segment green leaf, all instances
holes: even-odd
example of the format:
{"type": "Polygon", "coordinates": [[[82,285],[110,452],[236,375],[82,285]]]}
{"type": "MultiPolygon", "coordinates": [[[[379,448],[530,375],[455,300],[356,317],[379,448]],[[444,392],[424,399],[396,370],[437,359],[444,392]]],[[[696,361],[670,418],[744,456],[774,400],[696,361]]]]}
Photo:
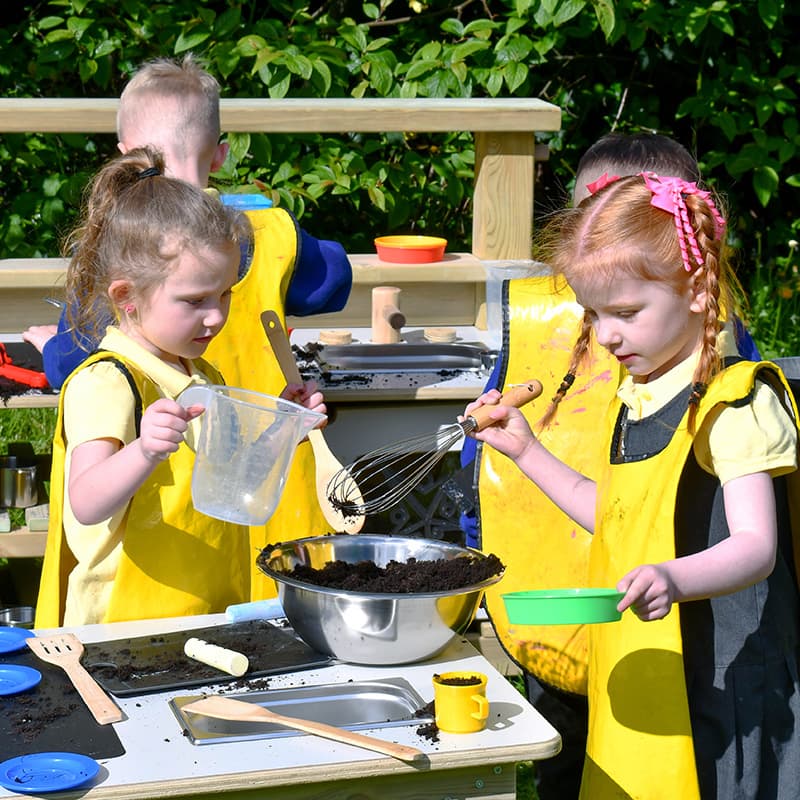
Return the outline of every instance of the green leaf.
{"type": "Polygon", "coordinates": [[[407,71],[405,76],[406,80],[412,80],[421,76],[427,74],[441,66],[439,60],[422,60],[413,62],[407,71]]]}
{"type": "Polygon", "coordinates": [[[45,31],[63,24],[64,21],[62,17],[54,16],[46,16],[39,21],[38,28],[41,31],[45,31]]]}
{"type": "Polygon", "coordinates": [[[82,83],[86,83],[97,73],[97,62],[93,59],[81,59],[78,63],[78,70],[80,79],[82,83]]]}
{"type": "Polygon", "coordinates": [[[287,72],[284,77],[276,81],[270,83],[268,87],[269,97],[277,99],[285,97],[290,87],[291,81],[291,75],[287,72]]]}
{"type": "MultiPolygon", "coordinates": [[[[610,40],[616,23],[616,18],[614,4],[611,0],[592,0],[592,4],[599,24],[605,36],[606,40],[610,40]]],[[[644,34],[643,27],[636,25],[635,29],[642,29],[642,37],[644,34]]]]}
{"type": "Polygon", "coordinates": [[[306,81],[312,76],[313,68],[311,61],[307,57],[294,53],[284,53],[283,60],[289,71],[300,76],[306,81]]]}
{"type": "Polygon", "coordinates": [[[766,166],[761,166],[756,168],[753,175],[753,187],[759,201],[763,207],[767,206],[772,195],[777,190],[779,183],[779,177],[776,171],[772,167],[766,166]]]}
{"type": "Polygon", "coordinates": [[[44,179],[42,183],[42,193],[47,197],[53,197],[57,195],[61,185],[61,179],[57,176],[49,176],[44,179]]]}
{"type": "Polygon", "coordinates": [[[771,97],[766,95],[759,95],[755,101],[755,109],[758,125],[761,127],[765,126],[772,115],[773,111],[773,101],[771,97]]]}
{"type": "Polygon", "coordinates": [[[191,50],[209,39],[211,35],[211,31],[207,28],[203,26],[192,29],[186,29],[182,31],[178,37],[174,46],[174,54],[179,54],[191,50]]]}
{"type": "Polygon", "coordinates": [[[237,46],[242,56],[247,57],[253,57],[263,50],[267,48],[267,42],[263,37],[255,35],[249,35],[238,39],[237,46]]]}
{"type": "Polygon", "coordinates": [[[250,133],[241,133],[233,132],[228,134],[226,138],[229,144],[229,150],[232,160],[237,164],[243,160],[249,151],[250,145],[250,133]]]}
{"type": "Polygon", "coordinates": [[[780,18],[783,4],[775,0],[758,0],[758,12],[762,21],[768,29],[772,30],[780,18]]]}
{"type": "Polygon", "coordinates": [[[241,24],[241,7],[235,6],[226,10],[216,18],[213,28],[215,40],[223,40],[229,37],[241,24]]]}
{"type": "Polygon", "coordinates": [[[93,24],[93,20],[74,17],[70,17],[67,21],[67,28],[73,35],[76,40],[79,41],[88,28],[93,24]]]}
{"type": "MultiPolygon", "coordinates": [[[[321,96],[327,96],[329,95],[332,83],[332,77],[330,69],[325,61],[321,59],[315,59],[313,62],[313,67],[314,73],[319,79],[319,83],[321,83],[321,96]]],[[[315,84],[317,83],[312,76],[312,80],[315,84]]]]}
{"type": "Polygon", "coordinates": [[[528,67],[517,62],[512,62],[503,67],[503,77],[508,88],[512,93],[523,84],[527,77],[528,73],[528,67]]]}
{"type": "Polygon", "coordinates": [[[459,20],[455,18],[448,18],[440,26],[442,31],[459,38],[463,36],[465,32],[464,24],[459,20]]]}
{"type": "Polygon", "coordinates": [[[585,0],[563,0],[558,6],[552,20],[552,24],[556,27],[560,27],[575,17],[583,11],[586,5],[585,0]]]}
{"type": "Polygon", "coordinates": [[[362,11],[367,18],[375,20],[379,17],[380,13],[380,9],[375,4],[371,3],[365,3],[362,7],[362,11]]]}
{"type": "Polygon", "coordinates": [[[383,61],[377,60],[369,61],[369,70],[368,74],[371,86],[382,96],[386,96],[390,91],[393,81],[393,73],[383,61]]]}

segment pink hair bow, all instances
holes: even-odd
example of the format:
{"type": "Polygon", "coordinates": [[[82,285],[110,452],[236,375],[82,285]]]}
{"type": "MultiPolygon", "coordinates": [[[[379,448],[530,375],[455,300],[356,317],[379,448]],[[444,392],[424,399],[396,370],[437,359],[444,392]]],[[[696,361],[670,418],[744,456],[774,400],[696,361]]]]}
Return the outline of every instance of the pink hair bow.
{"type": "Polygon", "coordinates": [[[615,181],[619,180],[619,176],[615,175],[609,176],[607,172],[606,172],[594,181],[586,185],[586,188],[589,192],[591,196],[595,194],[606,186],[615,181]]]}
{"type": "Polygon", "coordinates": [[[706,202],[715,220],[718,236],[725,229],[725,220],[719,213],[708,191],[700,190],[695,183],[676,177],[662,177],[650,172],[639,173],[652,194],[651,205],[672,215],[675,223],[684,266],[687,272],[692,272],[693,268],[689,254],[689,250],[697,266],[702,267],[704,263],[688,213],[685,202],[685,195],[697,195],[706,202]]]}

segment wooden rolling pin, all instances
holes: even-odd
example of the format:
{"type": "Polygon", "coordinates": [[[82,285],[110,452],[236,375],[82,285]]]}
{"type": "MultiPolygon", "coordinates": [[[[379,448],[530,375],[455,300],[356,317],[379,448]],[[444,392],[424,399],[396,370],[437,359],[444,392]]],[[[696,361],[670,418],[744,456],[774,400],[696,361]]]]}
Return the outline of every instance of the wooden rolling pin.
{"type": "Polygon", "coordinates": [[[188,639],[184,646],[184,652],[188,657],[237,677],[240,677],[246,673],[249,667],[249,659],[243,654],[193,637],[188,639]]]}

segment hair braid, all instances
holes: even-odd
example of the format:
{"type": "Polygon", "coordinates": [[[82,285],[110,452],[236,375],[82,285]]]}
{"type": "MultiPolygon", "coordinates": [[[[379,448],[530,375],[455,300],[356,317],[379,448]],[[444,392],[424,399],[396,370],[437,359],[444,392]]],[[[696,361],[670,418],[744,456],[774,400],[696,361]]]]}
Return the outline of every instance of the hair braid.
{"type": "Polygon", "coordinates": [[[696,245],[700,252],[703,264],[694,274],[694,288],[696,292],[705,292],[706,301],[701,351],[693,378],[692,390],[689,401],[689,430],[694,433],[697,408],[709,382],[721,370],[721,360],[717,345],[718,333],[722,324],[721,307],[732,308],[734,303],[732,295],[720,276],[722,232],[707,203],[697,196],[689,195],[686,199],[686,206],[695,235],[696,245]]]}

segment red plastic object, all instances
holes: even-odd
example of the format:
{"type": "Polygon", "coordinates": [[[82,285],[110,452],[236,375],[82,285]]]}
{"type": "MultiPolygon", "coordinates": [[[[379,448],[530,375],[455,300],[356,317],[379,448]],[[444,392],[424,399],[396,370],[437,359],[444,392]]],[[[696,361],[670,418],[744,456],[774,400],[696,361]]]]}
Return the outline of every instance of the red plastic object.
{"type": "Polygon", "coordinates": [[[394,263],[426,263],[442,261],[448,240],[439,237],[416,235],[395,235],[379,237],[374,240],[378,257],[383,261],[394,263]]]}
{"type": "Polygon", "coordinates": [[[44,373],[14,365],[12,360],[8,354],[4,345],[0,342],[0,376],[33,388],[43,389],[48,387],[48,382],[44,373]]]}

